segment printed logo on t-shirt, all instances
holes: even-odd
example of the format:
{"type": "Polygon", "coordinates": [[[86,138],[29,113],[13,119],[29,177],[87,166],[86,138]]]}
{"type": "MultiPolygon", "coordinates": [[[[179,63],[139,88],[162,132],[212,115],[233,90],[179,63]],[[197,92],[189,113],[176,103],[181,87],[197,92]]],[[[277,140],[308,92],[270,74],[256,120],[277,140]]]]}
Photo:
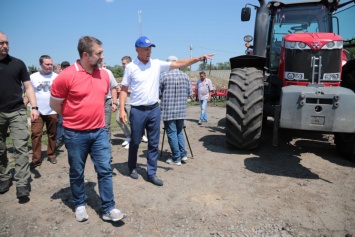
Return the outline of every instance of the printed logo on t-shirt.
{"type": "Polygon", "coordinates": [[[51,81],[44,81],[42,82],[36,87],[37,91],[42,91],[43,89],[43,92],[50,92],[51,86],[51,81]]]}

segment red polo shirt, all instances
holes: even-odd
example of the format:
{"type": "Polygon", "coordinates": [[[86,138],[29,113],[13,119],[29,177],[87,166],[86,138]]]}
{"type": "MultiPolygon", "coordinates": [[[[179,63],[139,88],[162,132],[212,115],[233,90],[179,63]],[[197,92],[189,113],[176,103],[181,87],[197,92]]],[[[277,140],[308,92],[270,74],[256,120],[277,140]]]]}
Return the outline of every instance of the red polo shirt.
{"type": "Polygon", "coordinates": [[[63,70],[53,82],[51,89],[51,96],[55,99],[64,99],[62,108],[63,120],[63,126],[67,128],[78,130],[90,130],[105,127],[104,112],[104,105],[106,96],[109,90],[109,76],[106,70],[94,69],[91,74],[84,70],[82,66],[77,62],[64,70],[63,70]]]}

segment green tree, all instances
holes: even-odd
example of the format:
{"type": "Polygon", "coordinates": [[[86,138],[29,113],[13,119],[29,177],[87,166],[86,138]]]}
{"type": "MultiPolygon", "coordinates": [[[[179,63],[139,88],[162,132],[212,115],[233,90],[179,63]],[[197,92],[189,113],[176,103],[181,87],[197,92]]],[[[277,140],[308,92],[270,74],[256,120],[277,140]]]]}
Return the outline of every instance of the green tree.
{"type": "Polygon", "coordinates": [[[201,63],[199,66],[199,71],[205,71],[207,68],[207,63],[201,63]]]}
{"type": "Polygon", "coordinates": [[[344,47],[346,50],[346,52],[350,58],[355,58],[355,39],[350,39],[352,40],[344,41],[344,47]]]}
{"type": "Polygon", "coordinates": [[[111,71],[112,71],[113,74],[115,78],[119,78],[123,77],[123,75],[124,71],[122,66],[116,65],[112,67],[111,66],[107,66],[107,68],[111,71]]]}
{"type": "Polygon", "coordinates": [[[212,69],[219,70],[230,70],[230,62],[225,62],[223,63],[217,63],[215,67],[215,68],[212,69]]]}
{"type": "Polygon", "coordinates": [[[200,71],[211,70],[230,70],[230,62],[225,62],[223,63],[217,63],[216,65],[209,63],[202,63],[199,65],[199,69],[200,71]]]}
{"type": "Polygon", "coordinates": [[[32,66],[28,66],[28,70],[29,74],[32,74],[39,71],[33,64],[32,66]]]}

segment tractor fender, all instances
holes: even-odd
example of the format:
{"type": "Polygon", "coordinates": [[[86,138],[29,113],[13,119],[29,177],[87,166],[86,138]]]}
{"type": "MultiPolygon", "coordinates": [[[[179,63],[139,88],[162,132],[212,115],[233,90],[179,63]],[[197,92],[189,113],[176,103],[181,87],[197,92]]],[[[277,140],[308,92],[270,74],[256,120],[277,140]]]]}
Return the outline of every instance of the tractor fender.
{"type": "Polygon", "coordinates": [[[230,61],[231,69],[238,68],[256,68],[260,70],[263,70],[266,64],[266,59],[267,58],[253,55],[242,55],[236,57],[230,58],[230,61]]]}

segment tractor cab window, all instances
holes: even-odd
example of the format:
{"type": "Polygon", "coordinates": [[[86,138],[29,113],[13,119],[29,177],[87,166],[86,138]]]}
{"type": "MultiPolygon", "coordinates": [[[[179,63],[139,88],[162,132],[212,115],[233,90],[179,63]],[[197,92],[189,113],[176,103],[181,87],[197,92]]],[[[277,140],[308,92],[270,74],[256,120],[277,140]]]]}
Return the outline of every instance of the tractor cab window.
{"type": "Polygon", "coordinates": [[[289,34],[309,32],[330,32],[330,28],[329,11],[323,4],[309,5],[294,5],[290,4],[288,5],[284,5],[278,8],[272,8],[271,10],[272,18],[271,16],[272,21],[270,24],[271,28],[269,33],[271,37],[269,38],[270,42],[270,69],[277,69],[280,56],[280,52],[282,39],[285,35],[289,34]]]}

